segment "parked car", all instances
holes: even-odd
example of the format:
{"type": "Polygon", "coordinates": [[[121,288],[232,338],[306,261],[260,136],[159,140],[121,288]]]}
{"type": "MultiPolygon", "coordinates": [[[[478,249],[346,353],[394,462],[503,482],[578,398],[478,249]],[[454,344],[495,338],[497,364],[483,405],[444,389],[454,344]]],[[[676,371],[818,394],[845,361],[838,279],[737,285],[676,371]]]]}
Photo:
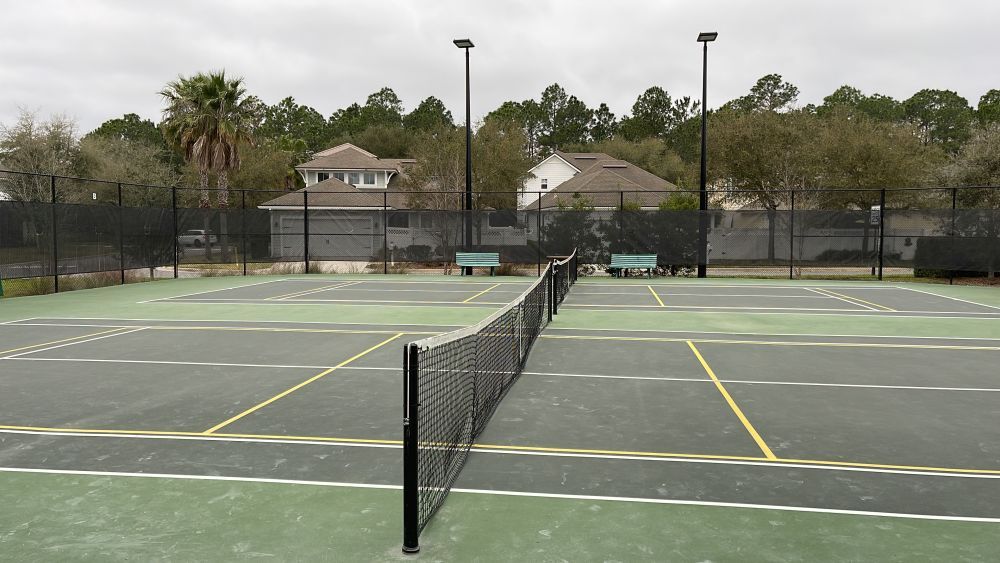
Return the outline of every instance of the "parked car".
{"type": "Polygon", "coordinates": [[[188,230],[178,236],[178,244],[181,246],[192,246],[196,248],[200,248],[206,245],[215,245],[218,241],[217,236],[206,230],[188,230]]]}

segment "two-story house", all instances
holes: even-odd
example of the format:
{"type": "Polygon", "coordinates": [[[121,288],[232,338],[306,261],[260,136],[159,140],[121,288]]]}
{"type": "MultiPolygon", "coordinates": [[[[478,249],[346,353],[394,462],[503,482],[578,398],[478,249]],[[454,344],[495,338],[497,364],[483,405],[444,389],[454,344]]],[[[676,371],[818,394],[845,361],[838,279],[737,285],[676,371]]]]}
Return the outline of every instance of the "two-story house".
{"type": "Polygon", "coordinates": [[[656,209],[669,192],[678,190],[677,186],[629,162],[615,158],[605,153],[568,153],[556,151],[530,170],[531,175],[525,183],[520,199],[521,208],[527,210],[539,208],[546,209],[572,204],[574,194],[585,196],[594,209],[615,209],[623,203],[634,204],[646,209],[656,209]]]}

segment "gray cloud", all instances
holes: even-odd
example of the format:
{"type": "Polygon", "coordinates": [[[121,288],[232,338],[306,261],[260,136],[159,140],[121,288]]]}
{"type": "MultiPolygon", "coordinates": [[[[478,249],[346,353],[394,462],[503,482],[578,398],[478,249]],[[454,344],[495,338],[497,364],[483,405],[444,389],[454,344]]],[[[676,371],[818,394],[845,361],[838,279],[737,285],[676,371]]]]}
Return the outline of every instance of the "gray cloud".
{"type": "Polygon", "coordinates": [[[710,107],[743,94],[761,75],[777,72],[801,88],[800,103],[816,103],[842,83],[904,99],[923,87],[954,89],[974,103],[987,89],[1000,87],[996,67],[1000,50],[992,36],[1000,15],[1000,3],[968,1],[718,1],[714,2],[564,1],[298,1],[280,2],[257,0],[148,2],[117,0],[10,2],[4,8],[4,32],[0,37],[0,123],[14,120],[19,105],[45,114],[66,113],[79,119],[83,131],[129,111],[157,120],[162,106],[156,92],[176,75],[221,68],[246,78],[248,89],[271,104],[289,95],[327,115],[388,84],[400,95],[409,110],[427,95],[439,96],[458,117],[463,110],[463,56],[450,39],[468,36],[476,42],[472,64],[474,118],[480,117],[504,101],[537,97],[544,87],[556,81],[590,105],[607,102],[617,115],[628,112],[635,97],[651,84],[662,85],[675,95],[700,96],[701,49],[694,39],[700,30],[718,30],[720,39],[710,46],[710,107]]]}

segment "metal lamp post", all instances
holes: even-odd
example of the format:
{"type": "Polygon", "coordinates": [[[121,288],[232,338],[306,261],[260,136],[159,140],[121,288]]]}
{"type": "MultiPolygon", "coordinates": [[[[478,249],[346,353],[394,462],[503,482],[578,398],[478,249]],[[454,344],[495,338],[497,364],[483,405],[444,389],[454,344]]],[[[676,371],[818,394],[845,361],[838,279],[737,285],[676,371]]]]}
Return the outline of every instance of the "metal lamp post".
{"type": "MultiPolygon", "coordinates": [[[[466,78],[465,82],[466,102],[466,160],[465,183],[465,222],[465,242],[464,246],[466,251],[472,251],[472,211],[473,207],[472,186],[471,128],[470,88],[469,67],[469,50],[475,46],[470,39],[457,39],[452,42],[458,47],[465,50],[465,58],[466,78]]],[[[472,275],[472,267],[466,267],[462,273],[472,275]]]]}
{"type": "Polygon", "coordinates": [[[703,43],[703,82],[701,111],[701,148],[700,163],[699,224],[698,259],[697,277],[704,279],[707,275],[708,252],[707,245],[708,223],[708,199],[706,183],[707,179],[707,53],[708,43],[716,40],[718,32],[703,32],[698,35],[697,41],[703,43]]]}

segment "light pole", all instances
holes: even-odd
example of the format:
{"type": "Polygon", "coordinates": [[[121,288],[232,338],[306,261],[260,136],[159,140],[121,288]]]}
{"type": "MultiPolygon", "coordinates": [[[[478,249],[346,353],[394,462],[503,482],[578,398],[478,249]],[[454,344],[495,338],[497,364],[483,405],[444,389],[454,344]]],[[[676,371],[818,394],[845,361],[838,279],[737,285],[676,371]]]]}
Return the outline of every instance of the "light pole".
{"type": "Polygon", "coordinates": [[[697,274],[698,278],[705,278],[707,274],[708,253],[707,246],[708,222],[708,200],[706,183],[707,171],[707,44],[717,38],[718,32],[703,32],[698,35],[697,41],[703,43],[703,84],[701,110],[701,145],[700,166],[699,217],[698,264],[697,274]]]}
{"type": "MultiPolygon", "coordinates": [[[[465,242],[464,247],[466,251],[472,251],[472,168],[471,145],[471,118],[470,95],[469,60],[469,50],[475,46],[470,39],[457,39],[452,42],[458,47],[465,50],[465,64],[466,72],[465,76],[466,108],[466,156],[464,217],[465,229],[465,242]]],[[[472,275],[472,267],[466,267],[463,274],[472,275]]]]}

